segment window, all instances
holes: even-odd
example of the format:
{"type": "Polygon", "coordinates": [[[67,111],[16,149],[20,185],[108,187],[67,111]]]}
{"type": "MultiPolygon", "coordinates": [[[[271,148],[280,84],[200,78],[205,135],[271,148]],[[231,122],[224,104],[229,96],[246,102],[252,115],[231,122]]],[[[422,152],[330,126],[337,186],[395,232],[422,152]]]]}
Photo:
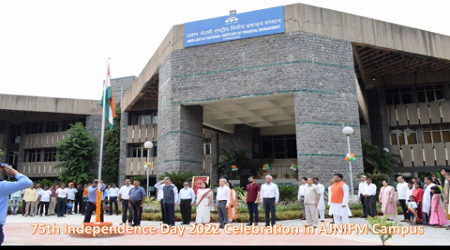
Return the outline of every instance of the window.
{"type": "Polygon", "coordinates": [[[29,133],[32,134],[44,133],[43,132],[43,124],[44,126],[43,122],[40,122],[36,123],[32,123],[30,129],[29,133]]]}
{"type": "MultiPolygon", "coordinates": [[[[143,144],[135,144],[133,145],[129,145],[128,152],[128,157],[137,158],[143,157],[147,157],[148,155],[148,150],[143,147],[143,144]]],[[[157,157],[157,143],[155,142],[153,142],[153,146],[150,150],[150,157],[157,157]]]]}
{"type": "Polygon", "coordinates": [[[204,140],[203,145],[203,155],[211,155],[211,141],[209,140],[204,140]]]}
{"type": "Polygon", "coordinates": [[[437,126],[425,127],[421,130],[423,130],[423,135],[424,143],[433,143],[431,144],[438,143],[443,143],[450,142],[450,129],[448,125],[444,126],[437,126]]]}
{"type": "Polygon", "coordinates": [[[77,122],[81,122],[84,127],[85,127],[86,123],[86,120],[84,119],[73,119],[69,120],[63,120],[61,123],[61,131],[66,131],[71,128],[71,125],[73,125],[77,123],[77,122]]]}
{"type": "Polygon", "coordinates": [[[275,136],[262,136],[261,140],[262,150],[262,157],[267,158],[273,157],[281,159],[286,158],[296,158],[297,156],[296,138],[295,135],[277,135],[275,136]]]}
{"type": "Polygon", "coordinates": [[[434,85],[420,86],[416,87],[417,93],[418,102],[432,102],[440,100],[444,100],[443,84],[436,84],[434,85]]]}
{"type": "Polygon", "coordinates": [[[144,114],[136,115],[132,116],[130,125],[144,125],[153,124],[157,124],[157,114],[155,111],[154,113],[148,114],[144,114]]]}
{"type": "Polygon", "coordinates": [[[152,114],[153,116],[153,124],[158,124],[158,115],[156,112],[152,114]]]}
{"type": "Polygon", "coordinates": [[[40,162],[41,160],[41,150],[28,150],[27,154],[28,158],[26,162],[40,162]]]}
{"type": "Polygon", "coordinates": [[[44,154],[43,161],[46,162],[55,162],[56,160],[57,150],[55,149],[46,149],[44,150],[44,154]]]}
{"type": "Polygon", "coordinates": [[[411,88],[409,87],[401,87],[403,88],[387,89],[386,92],[386,101],[388,105],[399,104],[403,104],[412,103],[412,99],[411,88]]]}
{"type": "Polygon", "coordinates": [[[391,130],[390,137],[391,141],[391,145],[406,145],[417,144],[417,133],[415,130],[407,128],[398,128],[394,130],[391,130]]]}
{"type": "Polygon", "coordinates": [[[52,122],[47,122],[46,127],[46,133],[58,132],[59,130],[59,121],[50,121],[52,122]]]}

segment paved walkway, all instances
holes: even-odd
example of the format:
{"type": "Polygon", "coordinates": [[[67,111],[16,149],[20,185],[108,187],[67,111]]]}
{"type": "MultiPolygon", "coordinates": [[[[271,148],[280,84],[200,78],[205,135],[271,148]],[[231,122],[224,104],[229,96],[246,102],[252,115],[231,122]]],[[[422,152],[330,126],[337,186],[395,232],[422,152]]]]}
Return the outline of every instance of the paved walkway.
{"type": "MultiPolygon", "coordinates": [[[[24,217],[20,215],[15,216],[9,215],[4,229],[5,235],[5,241],[2,245],[382,245],[379,237],[368,232],[358,233],[354,231],[350,234],[336,232],[327,236],[324,230],[329,231],[330,219],[320,224],[314,233],[307,233],[303,226],[306,221],[295,220],[279,221],[278,223],[285,232],[279,230],[279,234],[267,232],[247,235],[244,231],[232,233],[232,226],[227,230],[218,230],[215,234],[207,235],[199,231],[195,234],[188,233],[192,226],[179,226],[180,222],[176,223],[177,231],[161,231],[160,222],[148,221],[142,221],[141,229],[145,231],[141,234],[136,234],[131,231],[127,234],[105,237],[82,237],[69,235],[65,230],[71,226],[75,228],[81,226],[84,217],[78,214],[59,218],[55,216],[43,217],[24,217]],[[298,228],[298,233],[288,234],[287,230],[292,231],[298,228]],[[59,234],[55,234],[58,227],[60,231],[59,234]]],[[[423,235],[413,234],[408,234],[403,237],[397,234],[387,241],[387,245],[450,245],[450,231],[440,228],[425,226],[423,235]]],[[[121,223],[121,216],[111,215],[105,215],[105,221],[111,222],[118,227],[121,223]]],[[[363,229],[367,221],[360,218],[350,218],[350,223],[363,229]]],[[[244,230],[245,224],[233,223],[235,230],[244,230]]],[[[409,228],[410,224],[403,224],[409,228]]],[[[93,215],[92,221],[96,220],[93,215]]],[[[127,226],[121,228],[126,230],[127,226]]]]}

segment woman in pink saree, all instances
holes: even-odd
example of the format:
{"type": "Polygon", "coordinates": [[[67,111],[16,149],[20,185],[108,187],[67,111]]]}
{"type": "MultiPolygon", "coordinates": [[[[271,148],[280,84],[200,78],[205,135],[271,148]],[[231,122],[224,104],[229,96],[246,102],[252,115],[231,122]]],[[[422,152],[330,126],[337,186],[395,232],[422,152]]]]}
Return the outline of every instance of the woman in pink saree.
{"type": "Polygon", "coordinates": [[[383,215],[388,215],[389,213],[389,217],[388,220],[392,221],[396,218],[397,214],[396,197],[395,191],[394,187],[390,186],[387,180],[383,180],[382,185],[383,185],[380,191],[379,197],[379,201],[381,204],[381,209],[383,213],[383,215]]]}

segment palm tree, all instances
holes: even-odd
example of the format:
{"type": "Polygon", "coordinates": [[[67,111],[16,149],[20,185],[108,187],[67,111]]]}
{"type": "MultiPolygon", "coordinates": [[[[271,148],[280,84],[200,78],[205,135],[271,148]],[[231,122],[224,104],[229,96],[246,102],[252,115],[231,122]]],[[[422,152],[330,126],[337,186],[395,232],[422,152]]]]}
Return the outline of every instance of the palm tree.
{"type": "Polygon", "coordinates": [[[162,176],[161,174],[158,179],[159,179],[160,182],[164,177],[170,177],[170,178],[172,182],[177,188],[179,190],[180,190],[184,187],[183,185],[185,181],[192,181],[192,177],[196,174],[194,173],[189,171],[187,172],[183,172],[179,171],[177,172],[164,172],[162,176]]]}
{"type": "Polygon", "coordinates": [[[404,168],[402,160],[400,155],[390,153],[376,146],[366,142],[364,142],[362,148],[363,153],[363,157],[364,171],[367,173],[384,174],[388,174],[392,172],[394,167],[399,167],[403,170],[404,168]]]}

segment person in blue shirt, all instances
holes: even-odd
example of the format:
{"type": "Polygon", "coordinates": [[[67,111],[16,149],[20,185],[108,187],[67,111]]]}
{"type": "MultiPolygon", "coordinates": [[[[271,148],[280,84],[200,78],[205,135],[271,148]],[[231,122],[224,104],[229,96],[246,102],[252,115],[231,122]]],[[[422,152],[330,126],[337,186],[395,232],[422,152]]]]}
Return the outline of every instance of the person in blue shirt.
{"type": "Polygon", "coordinates": [[[32,181],[26,176],[22,174],[18,173],[18,171],[7,165],[0,167],[0,176],[3,170],[7,176],[11,177],[15,177],[18,181],[14,182],[4,181],[0,181],[0,245],[3,243],[4,239],[3,226],[5,225],[6,221],[8,205],[8,198],[10,194],[20,190],[26,189],[32,185],[32,181]]]}
{"type": "MultiPolygon", "coordinates": [[[[90,221],[92,214],[96,209],[97,195],[98,185],[102,185],[100,187],[100,191],[102,191],[105,189],[105,185],[103,184],[102,180],[99,180],[95,179],[92,184],[92,185],[88,187],[88,201],[85,208],[85,213],[84,222],[90,222],[90,221]]],[[[100,212],[101,210],[100,221],[104,223],[103,217],[104,219],[104,214],[102,204],[97,204],[101,206],[100,212]]]]}
{"type": "Polygon", "coordinates": [[[143,205],[146,197],[146,193],[144,188],[140,186],[140,181],[136,180],[134,180],[134,187],[130,189],[129,193],[130,201],[129,206],[133,211],[133,222],[132,226],[140,226],[141,219],[142,215],[143,205]]]}

